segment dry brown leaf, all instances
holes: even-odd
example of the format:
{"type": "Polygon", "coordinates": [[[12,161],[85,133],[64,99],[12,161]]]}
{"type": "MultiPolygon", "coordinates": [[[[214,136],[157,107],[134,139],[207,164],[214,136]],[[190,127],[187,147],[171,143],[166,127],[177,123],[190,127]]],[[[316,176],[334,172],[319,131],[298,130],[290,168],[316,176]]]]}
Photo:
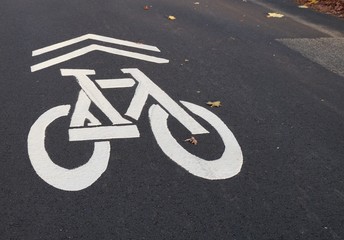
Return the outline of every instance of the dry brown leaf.
{"type": "Polygon", "coordinates": [[[211,107],[218,107],[222,106],[220,101],[216,101],[212,102],[213,101],[208,101],[207,104],[208,105],[211,107]]]}
{"type": "Polygon", "coordinates": [[[192,144],[197,145],[198,142],[192,135],[191,138],[183,140],[189,142],[192,144]]]}
{"type": "Polygon", "coordinates": [[[167,19],[174,21],[172,20],[176,20],[176,17],[175,17],[171,15],[167,17],[169,18],[167,19]]]}

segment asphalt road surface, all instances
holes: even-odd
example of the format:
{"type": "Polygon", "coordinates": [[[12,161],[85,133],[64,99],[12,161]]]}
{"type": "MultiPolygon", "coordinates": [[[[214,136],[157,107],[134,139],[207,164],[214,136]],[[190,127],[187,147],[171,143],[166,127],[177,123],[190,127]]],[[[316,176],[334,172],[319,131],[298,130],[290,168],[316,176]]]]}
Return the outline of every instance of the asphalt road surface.
{"type": "Polygon", "coordinates": [[[344,20],[298,8],[290,1],[211,0],[199,1],[113,1],[107,0],[43,1],[3,0],[0,9],[0,97],[1,111],[0,212],[0,239],[255,239],[344,239],[344,64],[344,20]],[[198,130],[189,131],[197,122],[207,130],[208,134],[196,134],[198,130]],[[268,12],[284,13],[284,18],[266,18],[268,12]],[[221,108],[206,106],[207,101],[221,101],[221,108]],[[86,75],[81,72],[60,69],[90,69],[86,75]],[[196,137],[197,146],[183,140],[196,137]],[[189,110],[180,100],[195,104],[189,110]],[[184,116],[178,118],[180,112],[186,113],[194,122],[184,116]]]}

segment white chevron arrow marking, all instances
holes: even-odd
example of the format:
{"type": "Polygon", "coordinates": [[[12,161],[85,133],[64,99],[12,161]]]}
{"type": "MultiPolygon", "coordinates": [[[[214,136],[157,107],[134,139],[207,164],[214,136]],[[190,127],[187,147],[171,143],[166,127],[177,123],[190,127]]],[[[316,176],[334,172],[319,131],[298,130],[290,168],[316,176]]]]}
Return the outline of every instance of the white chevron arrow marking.
{"type": "Polygon", "coordinates": [[[86,34],[79,37],[74,38],[69,40],[58,43],[39,49],[35,50],[32,52],[32,56],[36,56],[65,47],[73,44],[81,42],[87,40],[95,40],[104,42],[109,43],[125,46],[141,49],[153,51],[157,52],[161,52],[160,51],[157,47],[149,45],[142,44],[124,40],[102,36],[94,34],[86,34]]]}
{"type": "Polygon", "coordinates": [[[63,55],[51,59],[35,65],[31,66],[31,72],[33,72],[52,66],[69,60],[86,54],[93,51],[100,51],[109,53],[122,56],[133,58],[150,62],[162,64],[160,63],[168,63],[169,61],[168,59],[160,58],[143,54],[118,49],[99,45],[95,44],[93,44],[82,48],[63,55]]]}

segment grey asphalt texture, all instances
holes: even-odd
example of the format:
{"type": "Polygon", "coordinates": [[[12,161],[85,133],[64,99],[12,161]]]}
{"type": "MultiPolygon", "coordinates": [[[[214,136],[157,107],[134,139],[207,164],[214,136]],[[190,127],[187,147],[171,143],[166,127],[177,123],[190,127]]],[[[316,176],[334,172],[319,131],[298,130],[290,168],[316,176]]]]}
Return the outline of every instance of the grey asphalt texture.
{"type": "MultiPolygon", "coordinates": [[[[266,18],[267,8],[249,1],[235,0],[231,1],[217,0],[199,1],[199,6],[192,1],[146,1],[74,0],[42,1],[5,0],[0,3],[0,102],[1,106],[0,185],[0,239],[314,239],[344,239],[344,133],[344,78],[305,55],[307,45],[294,50],[275,39],[310,39],[329,38],[328,34],[300,23],[287,15],[282,19],[266,18]],[[108,168],[96,183],[84,190],[75,192],[61,191],[44,182],[35,172],[29,160],[27,149],[27,136],[31,126],[41,114],[53,107],[64,104],[74,104],[80,89],[74,79],[60,76],[59,68],[87,68],[96,70],[98,78],[124,77],[120,68],[138,67],[176,101],[184,100],[206,107],[206,101],[220,100],[223,106],[219,108],[207,108],[223,120],[235,135],[242,149],[244,162],[241,172],[233,178],[217,181],[206,180],[192,175],[166,157],[157,144],[149,125],[148,109],[155,99],[149,99],[137,124],[141,135],[140,139],[127,139],[111,140],[111,154],[108,168]],[[30,66],[45,60],[90,44],[95,41],[88,41],[34,58],[31,51],[82,35],[92,33],[156,46],[162,51],[155,56],[169,59],[170,63],[160,65],[98,52],[93,52],[78,58],[31,74],[30,66]],[[175,22],[167,20],[168,15],[176,16],[175,22]],[[144,10],[145,5],[151,6],[149,10],[144,10]]],[[[92,155],[93,142],[69,142],[67,133],[70,118],[60,118],[47,129],[46,148],[55,163],[66,168],[74,168],[81,165],[92,155]]],[[[169,127],[175,138],[191,152],[206,159],[220,157],[224,147],[219,136],[213,131],[207,136],[198,136],[199,144],[195,146],[184,142],[190,135],[177,121],[169,118],[169,127]]],[[[120,113],[124,113],[134,93],[131,89],[103,91],[105,95],[120,113]]],[[[343,20],[302,9],[305,19],[316,24],[320,21],[338,32],[343,32],[343,20]]],[[[275,1],[273,6],[298,15],[303,13],[288,1],[275,1]]],[[[91,110],[107,122],[94,105],[91,110]]],[[[207,123],[197,118],[207,128],[207,123]]]]}
{"type": "Polygon", "coordinates": [[[281,39],[280,41],[290,48],[300,52],[304,56],[323,66],[329,70],[334,72],[344,77],[344,38],[319,38],[317,39],[281,39]]]}

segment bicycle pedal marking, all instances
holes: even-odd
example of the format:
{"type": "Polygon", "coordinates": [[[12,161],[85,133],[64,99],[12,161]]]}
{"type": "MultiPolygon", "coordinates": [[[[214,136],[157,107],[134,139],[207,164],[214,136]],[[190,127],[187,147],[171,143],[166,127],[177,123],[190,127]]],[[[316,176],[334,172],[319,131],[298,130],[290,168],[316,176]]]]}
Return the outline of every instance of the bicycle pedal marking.
{"type": "MultiPolygon", "coordinates": [[[[109,140],[113,139],[134,138],[139,138],[140,134],[136,125],[124,117],[126,116],[138,121],[148,98],[152,97],[159,104],[154,104],[148,108],[148,115],[153,134],[160,148],[170,159],[190,173],[201,178],[212,180],[228,179],[236,175],[240,172],[243,161],[241,149],[234,135],[222,120],[207,109],[188,102],[179,101],[190,112],[202,118],[215,129],[223,141],[225,148],[221,158],[211,161],[205,160],[190,153],[184,149],[172,135],[167,124],[168,117],[173,117],[194,135],[199,134],[209,134],[208,130],[200,124],[183,108],[141,71],[137,68],[123,68],[122,73],[128,75],[123,78],[95,79],[96,71],[92,69],[61,69],[59,74],[78,83],[81,88],[73,112],[70,114],[71,105],[63,105],[54,107],[46,111],[33,123],[28,136],[28,152],[31,163],[38,176],[55,188],[67,191],[77,191],[87,188],[97,181],[106,169],[110,158],[111,147],[109,140]],[[55,164],[50,157],[45,146],[46,130],[53,121],[71,114],[70,127],[68,131],[69,141],[94,141],[94,148],[92,156],[85,164],[74,169],[67,169],[55,164]],[[118,112],[103,94],[101,90],[112,89],[130,88],[135,87],[135,93],[124,116],[118,112]],[[92,103],[111,121],[112,125],[104,126],[98,118],[89,110],[92,103]]],[[[90,39],[152,51],[160,51],[156,47],[148,45],[139,45],[135,43],[91,34],[79,37],[33,51],[33,56],[56,50],[85,40],[90,39]]],[[[32,72],[45,68],[87,53],[89,51],[84,48],[46,61],[31,67],[32,72]]],[[[102,48],[97,45],[96,50],[102,49],[106,52],[123,56],[132,57],[148,61],[146,55],[131,52],[114,49],[102,48]]],[[[149,56],[151,62],[159,63],[168,62],[168,60],[149,56]]]]}

